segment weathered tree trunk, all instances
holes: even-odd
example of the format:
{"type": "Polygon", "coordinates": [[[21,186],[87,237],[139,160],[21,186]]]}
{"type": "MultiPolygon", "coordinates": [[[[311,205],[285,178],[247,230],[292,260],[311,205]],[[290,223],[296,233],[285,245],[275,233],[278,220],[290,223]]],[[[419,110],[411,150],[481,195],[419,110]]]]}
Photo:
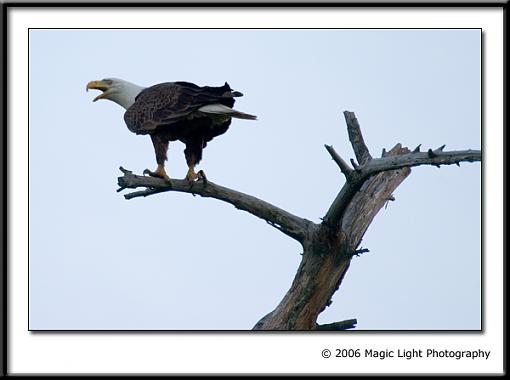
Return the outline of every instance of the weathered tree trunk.
{"type": "MultiPolygon", "coordinates": [[[[276,309],[267,315],[256,324],[254,329],[286,330],[311,330],[317,327],[316,321],[320,313],[331,304],[331,298],[339,287],[349,267],[352,256],[357,253],[356,249],[359,245],[365,232],[375,216],[387,201],[392,200],[392,193],[410,173],[409,167],[380,173],[369,180],[357,191],[340,217],[333,221],[326,219],[312,230],[311,236],[304,241],[303,246],[304,250],[303,257],[290,289],[276,309]]],[[[398,144],[387,154],[388,156],[409,153],[398,144]]]]}
{"type": "Polygon", "coordinates": [[[387,153],[384,149],[381,158],[373,158],[364,142],[359,125],[354,113],[346,111],[345,115],[349,136],[357,161],[351,160],[352,167],[338,155],[330,145],[325,147],[346,178],[346,182],[332,203],[320,224],[301,218],[257,198],[203,180],[192,184],[183,180],[172,180],[172,186],[160,179],[134,175],[129,171],[122,169],[124,176],[119,178],[120,191],[126,188],[146,187],[145,190],[124,195],[128,199],[169,191],[181,191],[222,200],[267,221],[270,225],[300,242],[303,247],[302,259],[290,289],[276,308],[255,324],[254,330],[284,330],[345,329],[354,327],[356,320],[351,320],[322,325],[316,323],[318,316],[331,302],[332,296],[338,289],[349,267],[352,256],[369,251],[359,247],[365,233],[380,209],[388,202],[394,200],[393,192],[410,173],[412,166],[427,165],[439,166],[466,162],[481,161],[481,151],[472,150],[444,152],[444,145],[437,149],[420,152],[420,145],[412,151],[398,144],[387,153]]]}
{"type": "Polygon", "coordinates": [[[348,249],[348,243],[345,237],[331,231],[326,227],[322,226],[317,228],[312,235],[311,239],[305,243],[302,259],[291,287],[275,310],[265,316],[255,325],[254,329],[273,330],[312,330],[316,328],[318,316],[330,302],[331,297],[338,287],[350,264],[351,256],[348,249]]]}

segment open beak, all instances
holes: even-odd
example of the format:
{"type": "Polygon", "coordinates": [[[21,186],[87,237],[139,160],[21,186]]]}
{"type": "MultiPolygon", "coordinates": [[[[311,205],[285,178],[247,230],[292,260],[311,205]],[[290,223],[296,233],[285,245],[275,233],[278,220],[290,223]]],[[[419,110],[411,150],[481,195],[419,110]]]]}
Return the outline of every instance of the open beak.
{"type": "Polygon", "coordinates": [[[103,91],[103,93],[102,93],[93,99],[93,103],[94,102],[105,97],[110,87],[109,84],[104,81],[100,80],[96,80],[98,81],[92,81],[87,84],[86,88],[87,92],[90,89],[95,89],[103,91]]]}

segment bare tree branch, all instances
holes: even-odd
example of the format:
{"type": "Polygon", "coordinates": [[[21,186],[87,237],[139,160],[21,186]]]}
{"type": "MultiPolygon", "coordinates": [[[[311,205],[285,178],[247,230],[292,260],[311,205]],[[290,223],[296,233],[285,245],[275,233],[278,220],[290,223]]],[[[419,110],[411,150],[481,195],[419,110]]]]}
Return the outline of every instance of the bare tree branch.
{"type": "Polygon", "coordinates": [[[348,181],[353,170],[349,166],[338,154],[334,149],[332,146],[326,145],[325,146],[326,150],[328,151],[332,158],[339,167],[342,172],[345,176],[347,180],[348,181]]]}
{"type": "Polygon", "coordinates": [[[344,115],[346,122],[348,131],[349,139],[354,150],[359,165],[362,165],[372,159],[372,157],[365,143],[362,135],[360,126],[356,117],[354,113],[349,111],[344,111],[344,115]]]}
{"type": "Polygon", "coordinates": [[[356,319],[348,319],[350,320],[346,320],[327,324],[317,325],[317,330],[323,330],[332,331],[345,330],[355,328],[357,323],[358,323],[356,319]]]}
{"type": "Polygon", "coordinates": [[[347,181],[341,189],[332,203],[326,214],[323,218],[323,224],[331,227],[335,227],[339,225],[342,216],[345,209],[349,203],[352,198],[360,188],[363,182],[360,181],[347,181]]]}
{"type": "Polygon", "coordinates": [[[405,153],[401,151],[396,155],[394,151],[385,152],[384,157],[371,159],[352,173],[350,173],[350,180],[343,187],[333,202],[325,217],[323,219],[325,224],[332,225],[338,225],[340,219],[353,196],[360,190],[366,180],[379,173],[409,167],[424,165],[431,165],[435,166],[457,164],[461,162],[470,162],[481,161],[481,150],[468,150],[444,152],[444,145],[436,150],[430,150],[427,152],[420,152],[416,149],[412,152],[406,151],[405,153]]]}
{"type": "Polygon", "coordinates": [[[132,199],[138,197],[143,197],[163,192],[175,191],[193,194],[197,194],[203,197],[209,197],[224,201],[233,205],[238,209],[248,212],[266,221],[272,226],[289,236],[301,242],[306,238],[309,230],[314,223],[310,221],[296,216],[269,203],[252,196],[230,189],[220,186],[209,181],[204,181],[190,182],[186,180],[182,180],[172,179],[170,187],[163,179],[146,176],[138,176],[123,168],[119,169],[125,174],[117,179],[120,189],[145,187],[145,190],[134,192],[124,195],[126,199],[132,199]]]}
{"type": "Polygon", "coordinates": [[[359,169],[360,177],[365,178],[377,173],[384,171],[394,170],[405,167],[411,167],[423,165],[432,165],[436,166],[445,165],[457,164],[461,162],[472,162],[481,161],[481,150],[449,151],[445,152],[439,148],[436,150],[430,150],[427,152],[413,152],[396,156],[377,158],[373,159],[359,169]]]}

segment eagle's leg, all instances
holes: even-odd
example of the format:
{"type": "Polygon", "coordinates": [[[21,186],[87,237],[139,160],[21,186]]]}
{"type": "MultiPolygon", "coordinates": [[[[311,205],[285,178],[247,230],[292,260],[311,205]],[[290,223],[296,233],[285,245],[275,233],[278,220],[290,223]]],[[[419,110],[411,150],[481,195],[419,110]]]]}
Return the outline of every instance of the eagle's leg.
{"type": "Polygon", "coordinates": [[[157,164],[157,168],[154,172],[147,169],[143,170],[143,174],[147,174],[153,177],[163,178],[169,185],[171,185],[171,181],[165,170],[164,163],[167,159],[167,153],[169,141],[163,137],[158,135],[153,134],[151,137],[155,151],[156,158],[157,164]]]}
{"type": "Polygon", "coordinates": [[[185,180],[192,182],[203,177],[196,173],[194,168],[200,161],[202,157],[202,152],[204,145],[203,139],[196,139],[198,140],[186,141],[186,147],[184,151],[186,160],[188,167],[188,171],[186,175],[185,180]]]}

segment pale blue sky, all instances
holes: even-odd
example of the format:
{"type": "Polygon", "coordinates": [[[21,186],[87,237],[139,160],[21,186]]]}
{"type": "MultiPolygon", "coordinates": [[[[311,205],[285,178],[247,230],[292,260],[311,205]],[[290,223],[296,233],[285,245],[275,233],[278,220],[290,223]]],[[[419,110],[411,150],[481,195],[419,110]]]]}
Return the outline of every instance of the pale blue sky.
{"type": "MultiPolygon", "coordinates": [[[[234,120],[228,132],[209,143],[200,166],[211,181],[261,198],[298,215],[319,223],[345,180],[322,145],[331,144],[345,158],[353,157],[341,111],[356,112],[367,144],[374,156],[398,142],[412,148],[421,143],[424,150],[446,144],[446,150],[481,149],[480,102],[480,30],[30,30],[30,329],[166,329],[171,330],[248,329],[276,306],[290,286],[300,260],[301,246],[263,221],[219,201],[172,192],[128,201],[116,191],[120,165],[141,174],[144,168],[156,168],[151,139],[130,133],[123,122],[123,109],[110,101],[91,102],[97,93],[84,92],[87,81],[109,77],[119,77],[145,86],[167,81],[186,80],[201,85],[221,85],[226,81],[246,96],[237,100],[236,109],[258,115],[259,121],[234,120]],[[51,177],[58,177],[63,186],[48,185],[51,177]]],[[[359,329],[480,329],[481,195],[481,164],[463,164],[459,167],[417,167],[395,193],[396,200],[380,211],[361,244],[371,251],[354,260],[332,304],[319,318],[319,324],[357,317],[359,329]]],[[[171,143],[167,171],[171,177],[183,178],[187,171],[181,142],[171,143]]]]}

